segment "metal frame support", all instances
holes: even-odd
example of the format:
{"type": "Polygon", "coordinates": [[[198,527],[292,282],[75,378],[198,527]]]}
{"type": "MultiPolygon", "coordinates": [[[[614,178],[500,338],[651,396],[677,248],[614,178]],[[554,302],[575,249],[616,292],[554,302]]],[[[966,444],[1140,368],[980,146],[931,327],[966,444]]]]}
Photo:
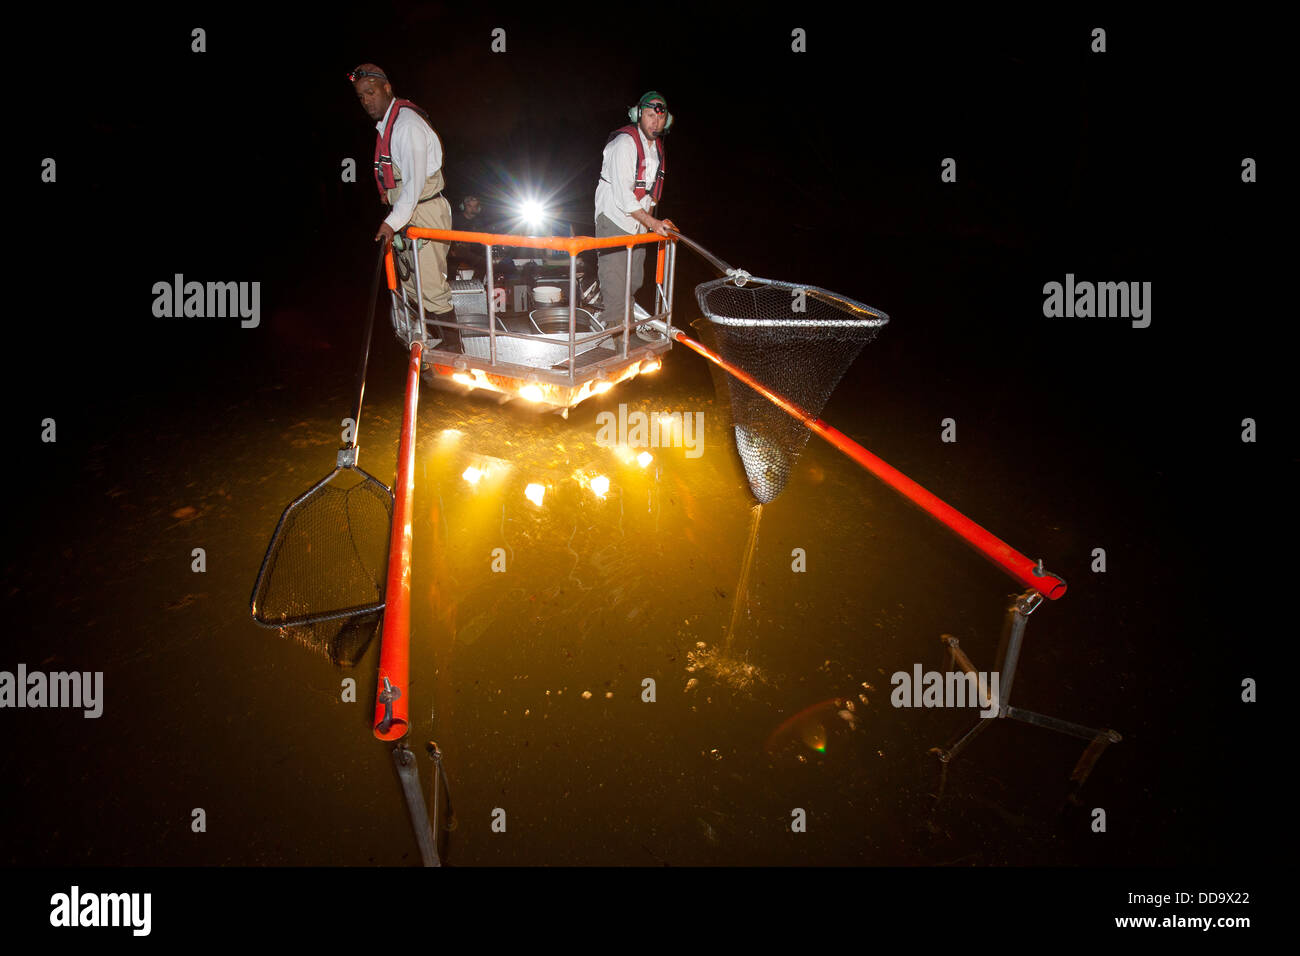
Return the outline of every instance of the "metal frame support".
{"type": "MultiPolygon", "coordinates": [[[[1028,619],[1043,600],[1043,594],[1032,589],[1016,597],[1008,609],[998,653],[999,695],[996,704],[996,718],[1009,718],[1090,741],[1071,774],[1070,801],[1076,802],[1077,793],[1087,779],[1100,756],[1110,744],[1123,740],[1118,732],[1108,728],[1097,729],[1011,706],[1009,700],[1028,619]]],[[[937,755],[944,768],[944,783],[948,764],[980,733],[995,722],[995,717],[977,719],[973,725],[959,734],[945,747],[931,748],[930,753],[937,755]]],[[[977,670],[959,645],[958,638],[944,634],[941,639],[949,651],[950,667],[959,666],[966,674],[976,674],[977,670]]]]}
{"type": "Polygon", "coordinates": [[[575,382],[576,360],[576,304],[573,294],[573,290],[576,283],[576,258],[570,252],[570,286],[568,336],[568,365],[570,386],[575,382]]]}
{"type": "MultiPolygon", "coordinates": [[[[415,755],[403,742],[394,747],[392,755],[402,788],[423,865],[427,867],[441,867],[436,840],[430,821],[420,784],[418,768],[415,755]]],[[[438,767],[435,767],[434,783],[436,788],[438,767]]],[[[435,818],[437,811],[435,803],[435,818]]]]}
{"type": "Polygon", "coordinates": [[[576,345],[575,341],[576,331],[577,285],[576,273],[577,255],[570,251],[569,280],[569,303],[570,307],[569,326],[569,383],[571,388],[576,382],[576,345]]]}
{"type": "Polygon", "coordinates": [[[489,305],[489,320],[488,324],[489,344],[489,363],[495,365],[497,361],[496,334],[496,328],[495,291],[491,248],[489,245],[486,252],[486,272],[488,283],[489,305]]]}
{"type": "Polygon", "coordinates": [[[625,295],[623,329],[623,341],[622,358],[627,359],[628,351],[630,331],[630,321],[632,310],[631,273],[631,262],[634,246],[628,245],[625,266],[625,281],[624,285],[625,295]]]}
{"type": "Polygon", "coordinates": [[[411,250],[412,254],[419,322],[419,335],[422,347],[428,345],[428,339],[427,328],[425,324],[425,312],[423,304],[423,289],[420,272],[418,240],[407,239],[411,244],[411,250]]]}
{"type": "Polygon", "coordinates": [[[674,241],[668,244],[668,273],[666,281],[667,293],[666,309],[670,334],[673,324],[673,298],[675,291],[675,265],[677,245],[674,241]]]}

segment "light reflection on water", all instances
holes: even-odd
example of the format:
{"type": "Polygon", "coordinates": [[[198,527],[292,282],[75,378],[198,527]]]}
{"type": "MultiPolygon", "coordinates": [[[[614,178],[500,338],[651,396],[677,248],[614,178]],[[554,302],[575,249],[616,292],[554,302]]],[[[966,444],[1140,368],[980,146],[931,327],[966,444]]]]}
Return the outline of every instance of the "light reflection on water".
{"type": "MultiPolygon", "coordinates": [[[[760,832],[771,823],[751,794],[797,766],[772,759],[762,746],[772,729],[806,701],[809,685],[850,684],[840,669],[862,663],[824,661],[824,648],[861,629],[852,606],[836,607],[844,589],[827,579],[840,566],[829,524],[852,528],[854,500],[844,498],[846,469],[820,461],[807,467],[806,480],[819,485],[820,503],[795,496],[772,504],[771,551],[757,535],[763,510],[749,496],[727,420],[703,394],[613,396],[646,409],[706,409],[704,454],[692,460],[679,448],[651,449],[654,461],[644,468],[628,450],[597,445],[594,408],[565,422],[554,416],[529,418],[515,409],[439,401],[421,416],[418,493],[437,517],[435,534],[416,535],[415,575],[425,581],[412,625],[419,637],[416,667],[436,688],[433,706],[439,735],[453,734],[474,768],[456,767],[455,748],[443,745],[455,785],[473,792],[490,783],[474,776],[488,763],[498,784],[560,790],[548,820],[569,820],[574,803],[600,818],[610,788],[639,804],[641,791],[659,794],[670,820],[677,808],[696,807],[696,832],[647,823],[658,836],[654,856],[675,863],[762,859],[760,832]],[[789,557],[792,545],[814,551],[826,571],[810,590],[797,586],[789,557]],[[598,763],[531,765],[526,754],[538,747],[606,753],[598,763]],[[583,796],[550,778],[579,770],[596,791],[583,796]],[[541,506],[524,496],[530,482],[546,487],[541,506]],[[599,474],[610,482],[603,496],[593,493],[590,479],[599,474]],[[655,681],[655,709],[643,700],[645,679],[655,681]],[[817,516],[817,509],[834,506],[839,514],[817,516]],[[463,477],[471,466],[480,475],[473,483],[463,477]]],[[[859,760],[844,747],[827,753],[828,730],[809,725],[801,729],[829,777],[815,787],[840,788],[859,760]]],[[[491,846],[459,834],[462,853],[493,860],[491,846]]],[[[577,846],[573,861],[605,860],[577,846]]]]}
{"type": "MultiPolygon", "coordinates": [[[[938,633],[959,631],[948,611],[926,600],[935,582],[959,582],[982,566],[936,546],[927,525],[897,506],[835,452],[810,445],[783,495],[762,509],[762,531],[731,439],[732,425],[707,388],[666,378],[617,390],[564,420],[426,390],[422,396],[417,444],[412,626],[411,747],[435,738],[444,753],[459,823],[447,859],[458,864],[917,862],[911,851],[880,838],[909,824],[934,780],[908,761],[948,734],[953,721],[859,704],[854,734],[836,711],[800,731],[803,760],[763,747],[774,730],[813,702],[856,697],[860,685],[939,653],[938,633]],[[698,459],[679,448],[651,449],[652,463],[597,443],[596,412],[621,402],[649,411],[704,411],[704,444],[698,459]],[[786,840],[791,807],[809,807],[815,824],[797,844],[786,840]],[[487,814],[500,805],[512,815],[508,841],[490,833],[487,814]],[[808,551],[808,573],[791,570],[794,548],[808,551]],[[546,489],[539,506],[523,493],[534,482],[546,489]]],[[[338,438],[331,396],[305,388],[237,403],[210,419],[151,426],[159,439],[94,450],[84,500],[103,503],[77,526],[79,549],[65,572],[96,584],[46,624],[110,671],[116,700],[148,700],[151,720],[119,707],[82,733],[76,764],[93,776],[130,762],[148,799],[207,806],[240,829],[241,843],[184,844],[158,837],[139,815],[106,809],[119,825],[75,834],[76,855],[51,851],[51,862],[410,863],[415,853],[386,750],[369,733],[377,644],[347,673],[248,621],[248,592],[280,509],[331,467],[338,438]],[[208,549],[209,569],[199,586],[184,557],[198,544],[208,549]],[[339,682],[355,676],[360,706],[340,702],[339,682]]],[[[389,481],[401,406],[400,390],[375,372],[363,414],[361,467],[389,481]]],[[[975,582],[995,616],[1002,588],[975,582]]],[[[986,608],[951,586],[947,593],[978,615],[986,608]]],[[[46,755],[20,753],[37,780],[46,755]]]]}

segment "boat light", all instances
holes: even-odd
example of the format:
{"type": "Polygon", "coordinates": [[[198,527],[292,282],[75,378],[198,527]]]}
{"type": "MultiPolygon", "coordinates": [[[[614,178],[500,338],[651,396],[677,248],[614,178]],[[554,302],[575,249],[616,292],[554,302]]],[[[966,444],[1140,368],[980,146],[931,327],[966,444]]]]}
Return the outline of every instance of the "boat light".
{"type": "Polygon", "coordinates": [[[534,199],[526,199],[519,205],[519,214],[524,223],[531,228],[540,227],[545,221],[545,210],[542,204],[534,199]]]}

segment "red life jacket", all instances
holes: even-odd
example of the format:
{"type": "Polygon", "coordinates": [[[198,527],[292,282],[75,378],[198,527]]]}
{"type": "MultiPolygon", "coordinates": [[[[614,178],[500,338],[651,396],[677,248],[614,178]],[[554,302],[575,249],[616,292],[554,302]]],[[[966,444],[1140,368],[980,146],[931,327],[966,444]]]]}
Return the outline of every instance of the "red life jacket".
{"type": "Polygon", "coordinates": [[[383,132],[377,136],[374,158],[374,173],[381,200],[387,202],[387,190],[396,186],[393,168],[390,143],[395,122],[401,109],[408,108],[414,111],[428,124],[427,113],[411,101],[395,97],[388,113],[388,119],[383,132]]]}
{"type": "Polygon", "coordinates": [[[641,136],[636,125],[629,124],[612,132],[606,143],[607,147],[618,135],[627,134],[633,139],[637,153],[637,161],[636,180],[633,191],[637,201],[641,200],[649,191],[653,201],[657,204],[661,196],[665,169],[665,157],[662,137],[655,140],[658,156],[658,167],[652,187],[647,191],[645,178],[646,158],[641,136]]]}

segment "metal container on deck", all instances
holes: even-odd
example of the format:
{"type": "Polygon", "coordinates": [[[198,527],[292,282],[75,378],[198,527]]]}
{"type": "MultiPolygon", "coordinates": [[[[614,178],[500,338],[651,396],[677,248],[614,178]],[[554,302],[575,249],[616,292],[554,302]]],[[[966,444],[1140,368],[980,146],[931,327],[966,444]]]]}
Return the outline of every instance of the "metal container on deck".
{"type": "MultiPolygon", "coordinates": [[[[497,361],[539,368],[550,368],[567,360],[569,356],[569,309],[566,305],[533,310],[529,314],[526,328],[529,339],[497,335],[497,361]]],[[[464,353],[483,359],[489,359],[489,339],[485,332],[463,336],[464,353]]],[[[577,309],[575,316],[575,334],[579,338],[602,331],[603,327],[595,316],[583,309],[577,309]]],[[[579,342],[574,353],[578,355],[598,346],[598,342],[579,342]]]]}
{"type": "MultiPolygon", "coordinates": [[[[549,337],[560,336],[567,342],[569,329],[570,310],[568,306],[552,306],[533,310],[529,315],[530,319],[538,332],[549,337]]],[[[578,307],[575,311],[575,332],[578,337],[605,330],[600,322],[591,312],[578,307]]],[[[579,346],[578,352],[594,347],[593,343],[579,346]]]]}
{"type": "Polygon", "coordinates": [[[487,314],[488,306],[485,288],[483,282],[477,279],[463,280],[456,279],[449,282],[453,306],[458,314],[487,314]]]}

